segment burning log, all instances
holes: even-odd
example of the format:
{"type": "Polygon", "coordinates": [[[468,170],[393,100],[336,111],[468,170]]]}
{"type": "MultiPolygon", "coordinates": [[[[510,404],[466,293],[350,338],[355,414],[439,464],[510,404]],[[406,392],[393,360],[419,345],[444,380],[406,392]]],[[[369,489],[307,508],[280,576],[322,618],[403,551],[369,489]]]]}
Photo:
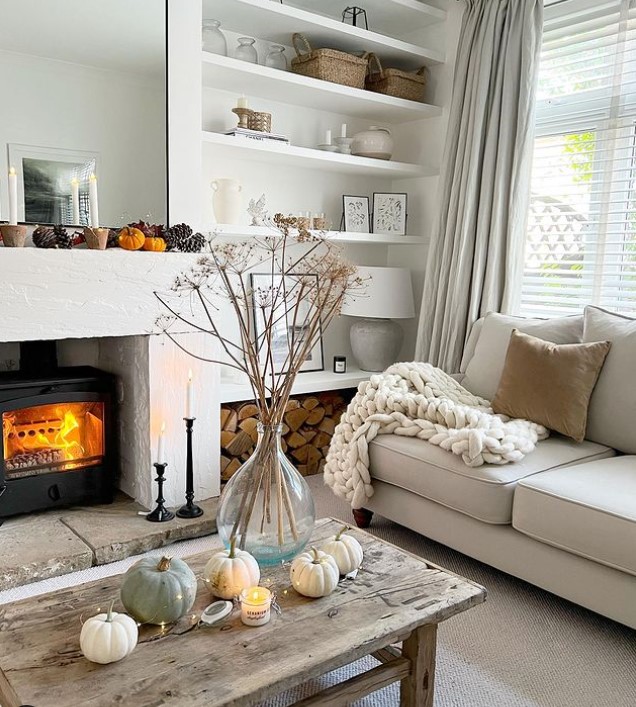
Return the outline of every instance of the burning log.
{"type": "Polygon", "coordinates": [[[14,471],[41,466],[46,466],[65,461],[65,452],[61,449],[46,449],[37,451],[20,453],[6,460],[5,461],[5,467],[7,471],[14,471]]]}

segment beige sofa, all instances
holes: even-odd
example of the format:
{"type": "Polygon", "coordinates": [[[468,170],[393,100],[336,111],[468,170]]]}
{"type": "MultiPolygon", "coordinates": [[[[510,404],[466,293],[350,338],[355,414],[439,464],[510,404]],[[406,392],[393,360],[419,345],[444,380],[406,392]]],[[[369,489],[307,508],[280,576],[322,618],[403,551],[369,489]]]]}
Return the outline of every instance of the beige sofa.
{"type": "MultiPolygon", "coordinates": [[[[379,436],[370,446],[370,467],[375,491],[366,508],[470,556],[624,624],[636,629],[636,455],[636,363],[636,322],[589,306],[584,315],[550,320],[525,320],[492,313],[477,323],[471,333],[462,362],[462,384],[476,394],[492,399],[502,370],[512,327],[558,344],[611,339],[612,346],[590,403],[587,438],[581,445],[555,434],[539,444],[536,450],[519,463],[468,468],[457,456],[417,439],[388,435],[379,436]]],[[[370,513],[356,512],[359,525],[370,519],[370,513]]]]}

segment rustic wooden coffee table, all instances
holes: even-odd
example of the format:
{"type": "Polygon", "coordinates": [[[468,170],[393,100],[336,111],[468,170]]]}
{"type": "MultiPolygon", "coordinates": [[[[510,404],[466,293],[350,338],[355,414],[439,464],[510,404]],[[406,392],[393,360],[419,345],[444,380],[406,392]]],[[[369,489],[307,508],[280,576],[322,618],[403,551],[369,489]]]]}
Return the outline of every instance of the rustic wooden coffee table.
{"type": "MultiPolygon", "coordinates": [[[[171,705],[182,707],[248,707],[369,654],[381,661],[379,666],[295,704],[299,707],[345,705],[393,682],[401,681],[401,705],[411,707],[432,707],[437,624],[485,600],[484,588],[443,570],[365,532],[352,529],[365,551],[363,567],[355,580],[345,580],[331,596],[317,600],[302,598],[290,587],[287,566],[263,573],[277,594],[282,613],[260,628],[243,627],[237,612],[219,627],[197,627],[198,614],[211,600],[202,580],[193,612],[171,628],[142,627],[138,647],[125,660],[105,666],[89,663],[81,654],[78,643],[81,621],[119,596],[120,575],[0,606],[0,706],[5,707],[51,707],[133,705],[140,707],[171,705]],[[402,650],[392,646],[403,641],[402,650]]],[[[317,545],[340,528],[341,522],[323,518],[317,522],[312,542],[317,545]]],[[[197,575],[201,574],[210,552],[186,558],[197,575]]]]}

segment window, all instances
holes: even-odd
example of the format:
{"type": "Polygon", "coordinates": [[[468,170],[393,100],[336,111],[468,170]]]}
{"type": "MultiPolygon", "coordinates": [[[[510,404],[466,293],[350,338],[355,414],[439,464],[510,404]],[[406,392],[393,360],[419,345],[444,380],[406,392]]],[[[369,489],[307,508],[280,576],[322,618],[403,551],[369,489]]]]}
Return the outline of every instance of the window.
{"type": "Polygon", "coordinates": [[[564,0],[546,8],[537,100],[537,111],[531,194],[520,310],[523,315],[550,316],[580,312],[585,304],[593,303],[627,314],[636,315],[636,0],[564,0]]]}

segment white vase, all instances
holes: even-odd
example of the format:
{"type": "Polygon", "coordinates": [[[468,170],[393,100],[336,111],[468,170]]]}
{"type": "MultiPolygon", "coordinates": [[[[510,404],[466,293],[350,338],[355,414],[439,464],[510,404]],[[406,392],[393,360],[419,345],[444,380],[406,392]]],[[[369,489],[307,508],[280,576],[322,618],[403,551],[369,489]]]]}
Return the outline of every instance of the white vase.
{"type": "Polygon", "coordinates": [[[211,186],[214,192],[213,199],[213,205],[215,217],[217,224],[231,224],[235,225],[239,223],[241,208],[241,195],[242,187],[238,180],[229,178],[224,178],[212,181],[211,186]]]}
{"type": "Polygon", "coordinates": [[[354,137],[351,146],[351,152],[353,155],[388,160],[392,157],[394,142],[389,130],[385,128],[376,126],[371,126],[368,130],[357,133],[354,137]]]}

